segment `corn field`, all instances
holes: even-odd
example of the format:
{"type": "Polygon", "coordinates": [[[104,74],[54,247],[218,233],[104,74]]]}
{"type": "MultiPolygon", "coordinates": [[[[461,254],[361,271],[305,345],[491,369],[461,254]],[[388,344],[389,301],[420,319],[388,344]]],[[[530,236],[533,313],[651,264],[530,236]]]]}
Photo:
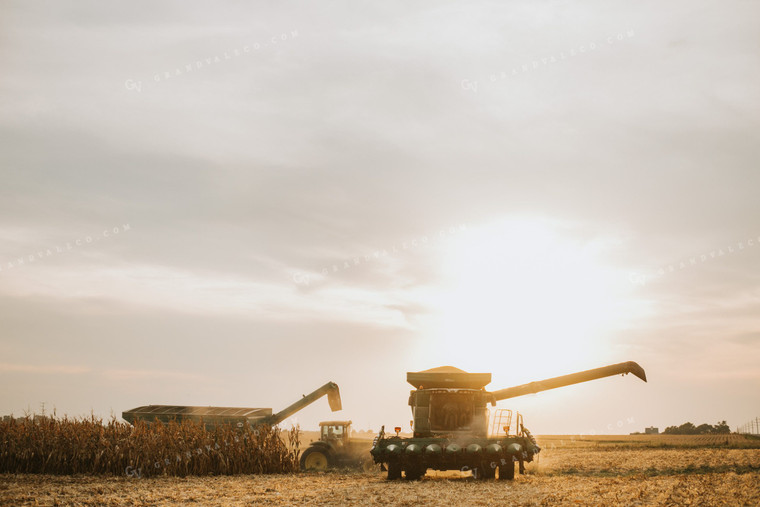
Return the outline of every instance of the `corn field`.
{"type": "Polygon", "coordinates": [[[295,428],[287,433],[288,442],[283,441],[280,428],[265,426],[238,429],[230,426],[220,426],[208,432],[201,423],[188,421],[148,424],[140,420],[133,426],[113,418],[106,423],[95,417],[78,419],[39,417],[0,421],[0,473],[91,474],[125,475],[133,477],[253,474],[289,473],[298,471],[299,445],[299,429],[295,428]]]}

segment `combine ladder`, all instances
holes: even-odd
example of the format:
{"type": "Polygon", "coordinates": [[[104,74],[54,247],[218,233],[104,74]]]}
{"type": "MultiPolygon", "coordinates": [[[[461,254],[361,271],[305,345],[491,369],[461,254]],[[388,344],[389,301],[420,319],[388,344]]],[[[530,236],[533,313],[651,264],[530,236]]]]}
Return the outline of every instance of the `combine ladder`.
{"type": "Polygon", "coordinates": [[[497,409],[493,414],[489,431],[489,436],[495,437],[502,436],[508,436],[510,431],[513,413],[511,409],[497,409]]]}

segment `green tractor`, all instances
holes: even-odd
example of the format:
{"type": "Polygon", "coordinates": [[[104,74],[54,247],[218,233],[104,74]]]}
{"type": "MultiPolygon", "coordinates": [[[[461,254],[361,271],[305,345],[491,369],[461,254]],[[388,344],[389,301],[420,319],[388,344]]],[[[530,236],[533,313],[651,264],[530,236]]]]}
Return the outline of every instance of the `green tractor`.
{"type": "Polygon", "coordinates": [[[490,392],[484,389],[491,380],[491,373],[471,373],[449,366],[407,373],[407,380],[415,389],[411,393],[409,400],[413,416],[413,437],[399,436],[400,427],[395,428],[395,434],[387,435],[383,427],[374,442],[370,453],[374,461],[387,471],[388,480],[400,479],[403,473],[406,479],[413,480],[421,478],[428,469],[471,471],[476,478],[487,479],[496,478],[510,480],[514,478],[516,462],[520,473],[524,473],[524,462],[531,462],[540,449],[519,413],[513,422],[511,410],[498,410],[489,421],[488,403],[495,407],[497,401],[619,374],[631,373],[646,382],[645,371],[636,362],[626,362],[490,392]]]}
{"type": "Polygon", "coordinates": [[[301,455],[300,464],[302,470],[314,470],[321,471],[331,468],[347,467],[354,468],[361,468],[366,472],[375,467],[372,458],[368,456],[368,452],[372,446],[372,439],[352,438],[351,421],[322,421],[320,425],[320,439],[312,443],[301,455]]]}

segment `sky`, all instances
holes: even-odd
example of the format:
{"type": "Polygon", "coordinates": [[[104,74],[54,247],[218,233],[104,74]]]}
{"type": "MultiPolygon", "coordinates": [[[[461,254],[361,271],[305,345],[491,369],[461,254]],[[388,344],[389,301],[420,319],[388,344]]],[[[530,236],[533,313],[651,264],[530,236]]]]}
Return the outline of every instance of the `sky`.
{"type": "Polygon", "coordinates": [[[492,390],[632,359],[645,367],[649,382],[615,377],[502,402],[499,407],[520,410],[533,434],[619,434],[672,425],[726,421],[734,428],[760,415],[760,64],[759,3],[733,0],[728,2],[319,2],[2,2],[0,15],[0,414],[50,411],[71,416],[116,414],[146,403],[283,408],[330,380],[340,385],[344,410],[332,414],[322,399],[285,422],[311,429],[324,419],[351,419],[358,430],[410,425],[406,373],[448,364],[473,372],[493,372],[492,390]]]}

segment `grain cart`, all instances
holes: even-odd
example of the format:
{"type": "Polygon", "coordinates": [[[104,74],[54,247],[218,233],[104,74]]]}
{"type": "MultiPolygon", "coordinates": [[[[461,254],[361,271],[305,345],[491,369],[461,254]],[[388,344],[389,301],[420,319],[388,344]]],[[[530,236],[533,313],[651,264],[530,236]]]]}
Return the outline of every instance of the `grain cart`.
{"type": "Polygon", "coordinates": [[[524,473],[524,463],[532,461],[540,448],[518,414],[513,428],[510,411],[499,412],[492,420],[490,433],[488,403],[495,407],[497,401],[615,375],[631,373],[646,382],[645,371],[636,362],[626,362],[489,392],[484,389],[491,380],[491,373],[471,373],[449,366],[407,373],[407,381],[416,389],[411,392],[409,400],[413,416],[413,437],[399,437],[400,427],[395,428],[396,434],[387,435],[383,427],[374,442],[370,452],[375,462],[388,471],[388,479],[400,479],[403,471],[406,478],[412,480],[421,478],[428,469],[441,470],[471,470],[475,478],[495,478],[498,469],[499,479],[513,480],[517,461],[520,473],[524,473]]]}
{"type": "Polygon", "coordinates": [[[241,428],[248,426],[253,427],[260,424],[275,425],[324,396],[328,396],[328,402],[332,411],[337,411],[342,409],[340,394],[338,385],[333,382],[329,382],[308,395],[304,395],[299,400],[274,415],[271,408],[218,407],[204,406],[150,405],[135,408],[122,413],[123,419],[133,424],[136,420],[140,419],[150,423],[156,420],[166,423],[173,420],[183,420],[202,421],[207,429],[212,430],[216,425],[229,424],[241,428]]]}
{"type": "Polygon", "coordinates": [[[320,440],[311,443],[301,456],[300,465],[302,470],[323,470],[334,467],[359,467],[367,471],[374,467],[373,459],[367,454],[374,442],[370,439],[352,438],[351,430],[352,421],[322,421],[320,425],[320,440]]]}

